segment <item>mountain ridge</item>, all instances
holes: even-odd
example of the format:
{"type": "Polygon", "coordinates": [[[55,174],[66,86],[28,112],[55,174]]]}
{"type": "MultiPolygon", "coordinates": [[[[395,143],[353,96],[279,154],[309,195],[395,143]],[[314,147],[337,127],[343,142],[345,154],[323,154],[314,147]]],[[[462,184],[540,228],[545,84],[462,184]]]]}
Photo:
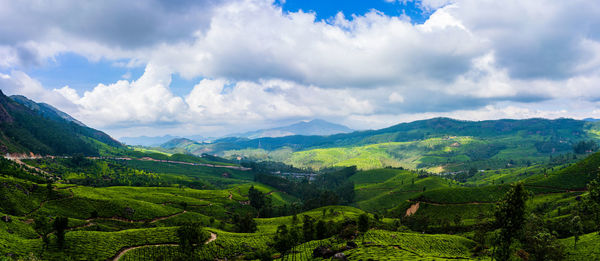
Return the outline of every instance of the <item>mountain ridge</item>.
{"type": "Polygon", "coordinates": [[[45,155],[71,155],[77,153],[88,155],[99,155],[101,146],[108,146],[116,148],[123,148],[122,144],[103,132],[95,129],[89,128],[67,114],[49,105],[37,103],[22,96],[18,96],[14,99],[7,96],[0,89],[0,153],[17,153],[30,152],[45,155]]]}
{"type": "Polygon", "coordinates": [[[36,103],[35,101],[31,100],[24,96],[20,95],[13,95],[8,97],[18,103],[32,110],[37,112],[41,115],[45,117],[51,118],[56,120],[60,119],[75,123],[81,126],[87,126],[76,119],[65,113],[46,103],[36,103]]]}

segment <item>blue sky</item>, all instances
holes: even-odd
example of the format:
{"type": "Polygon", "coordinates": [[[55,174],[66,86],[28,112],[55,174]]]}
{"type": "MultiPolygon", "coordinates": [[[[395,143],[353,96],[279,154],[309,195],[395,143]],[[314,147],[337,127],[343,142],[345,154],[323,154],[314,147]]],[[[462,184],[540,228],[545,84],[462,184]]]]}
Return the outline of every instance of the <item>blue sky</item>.
{"type": "Polygon", "coordinates": [[[141,2],[113,0],[97,1],[65,0],[61,3],[1,0],[0,35],[0,88],[4,93],[24,95],[36,101],[49,103],[92,127],[106,131],[113,136],[192,135],[216,136],[319,118],[343,124],[355,129],[381,128],[402,122],[441,116],[470,120],[541,117],[600,118],[600,3],[582,0],[566,1],[538,0],[523,1],[435,0],[406,1],[226,0],[173,1],[151,0],[141,2]],[[344,19],[334,17],[339,12],[344,12],[344,19]]]}
{"type": "Polygon", "coordinates": [[[342,0],[285,0],[283,4],[279,3],[285,11],[294,12],[301,10],[305,12],[316,12],[318,20],[326,20],[336,15],[341,11],[346,17],[350,18],[354,15],[362,15],[374,9],[383,13],[389,16],[396,16],[405,15],[411,18],[412,22],[421,24],[428,18],[431,11],[425,11],[419,6],[419,2],[411,1],[396,1],[390,2],[382,0],[367,1],[361,0],[350,0],[346,1],[342,0]]]}

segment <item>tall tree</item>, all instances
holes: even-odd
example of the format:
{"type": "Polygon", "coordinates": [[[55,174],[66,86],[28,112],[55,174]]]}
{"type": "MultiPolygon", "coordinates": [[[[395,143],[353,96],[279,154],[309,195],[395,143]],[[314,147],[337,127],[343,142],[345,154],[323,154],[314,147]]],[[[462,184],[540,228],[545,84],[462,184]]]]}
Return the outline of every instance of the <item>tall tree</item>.
{"type": "Polygon", "coordinates": [[[319,220],[316,224],[316,239],[318,239],[318,240],[327,238],[329,233],[329,230],[326,224],[323,220],[319,220]]]}
{"type": "Polygon", "coordinates": [[[253,187],[255,186],[251,186],[248,192],[248,198],[250,202],[250,205],[256,209],[259,210],[263,207],[265,202],[264,199],[264,194],[256,189],[253,187]]]}
{"type": "Polygon", "coordinates": [[[251,233],[256,231],[257,227],[256,223],[254,219],[250,213],[240,215],[236,213],[233,217],[233,222],[236,228],[236,231],[242,233],[251,233]]]}
{"type": "Polygon", "coordinates": [[[593,180],[588,183],[589,198],[588,202],[589,206],[594,212],[595,220],[598,231],[600,231],[600,210],[599,212],[600,206],[600,185],[599,178],[600,180],[600,175],[599,173],[599,177],[593,180]]]}
{"type": "Polygon", "coordinates": [[[43,249],[47,249],[49,245],[49,235],[52,231],[52,226],[47,217],[43,215],[38,215],[34,220],[34,227],[37,233],[41,235],[43,244],[43,249]]]}
{"type": "Polygon", "coordinates": [[[582,219],[578,216],[574,216],[571,221],[571,233],[573,234],[574,240],[574,248],[578,247],[577,246],[577,242],[579,239],[579,237],[582,233],[583,235],[583,226],[581,220],[582,219]]]}
{"type": "Polygon", "coordinates": [[[57,240],[58,247],[63,250],[65,243],[65,231],[68,226],[68,218],[66,217],[57,216],[53,222],[53,226],[57,240]]]}
{"type": "Polygon", "coordinates": [[[310,241],[314,239],[316,233],[315,232],[315,224],[314,220],[311,216],[305,215],[303,217],[303,226],[302,226],[304,241],[310,241]]]}
{"type": "Polygon", "coordinates": [[[517,236],[519,232],[523,227],[525,219],[526,207],[526,202],[529,196],[522,183],[517,183],[519,184],[512,185],[509,191],[505,195],[503,199],[497,204],[495,213],[496,223],[497,227],[501,229],[497,239],[498,246],[495,252],[495,255],[498,260],[508,260],[510,256],[510,248],[513,241],[517,236]]]}
{"type": "Polygon", "coordinates": [[[188,258],[192,258],[194,253],[195,248],[202,242],[201,233],[202,235],[200,228],[198,224],[190,223],[186,223],[178,228],[176,233],[179,240],[179,246],[183,254],[188,258]]]}
{"type": "Polygon", "coordinates": [[[369,218],[367,214],[366,213],[362,213],[364,214],[359,215],[357,224],[359,232],[363,233],[362,234],[362,239],[364,242],[364,234],[369,230],[370,226],[369,218]]]}
{"type": "Polygon", "coordinates": [[[358,220],[358,230],[363,233],[367,232],[369,229],[369,218],[367,214],[363,213],[364,214],[359,215],[358,220]]]}

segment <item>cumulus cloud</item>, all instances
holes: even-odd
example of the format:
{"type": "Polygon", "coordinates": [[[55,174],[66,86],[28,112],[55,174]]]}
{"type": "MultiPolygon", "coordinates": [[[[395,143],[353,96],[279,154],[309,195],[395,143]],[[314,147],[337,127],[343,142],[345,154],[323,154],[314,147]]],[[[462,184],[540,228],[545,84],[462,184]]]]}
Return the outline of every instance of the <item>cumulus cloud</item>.
{"type": "Polygon", "coordinates": [[[174,96],[168,88],[171,80],[171,75],[164,67],[156,66],[149,64],[141,78],[134,81],[121,80],[109,85],[100,84],[91,91],[87,91],[81,96],[77,95],[76,91],[68,87],[64,87],[56,91],[79,107],[73,114],[93,126],[107,126],[123,124],[130,125],[170,123],[175,122],[179,114],[187,112],[187,106],[181,97],[174,96]]]}
{"type": "Polygon", "coordinates": [[[499,65],[507,69],[511,77],[527,79],[535,78],[562,79],[568,78],[578,74],[577,65],[588,62],[590,58],[598,55],[597,50],[586,46],[586,42],[598,42],[600,38],[600,21],[597,15],[600,11],[600,2],[579,0],[573,1],[549,1],[543,0],[521,1],[516,0],[500,1],[461,0],[456,2],[457,8],[450,9],[449,13],[462,21],[464,25],[477,35],[489,41],[490,48],[494,50],[499,65]]]}
{"type": "Polygon", "coordinates": [[[259,83],[242,81],[230,86],[223,80],[210,80],[204,79],[196,86],[185,99],[190,108],[192,115],[204,120],[208,119],[220,121],[227,119],[231,121],[248,120],[277,120],[296,117],[310,118],[316,115],[321,115],[325,117],[343,116],[355,113],[361,114],[374,112],[374,108],[369,101],[359,99],[353,96],[348,90],[331,90],[318,88],[314,86],[306,86],[287,81],[275,80],[260,81],[259,83]]]}
{"type": "Polygon", "coordinates": [[[66,110],[73,111],[75,105],[68,100],[65,96],[57,92],[47,89],[38,81],[21,71],[14,70],[9,74],[4,74],[0,73],[0,90],[6,95],[23,95],[31,99],[48,103],[54,106],[62,108],[66,110]]]}
{"type": "Polygon", "coordinates": [[[335,88],[352,87],[369,88],[409,82],[424,78],[445,82],[450,81],[467,70],[472,58],[484,54],[479,40],[463,28],[458,22],[440,14],[433,16],[424,26],[415,26],[401,17],[389,17],[375,11],[347,20],[341,13],[331,22],[315,21],[315,13],[284,13],[280,8],[265,1],[243,1],[217,8],[207,31],[199,36],[192,45],[165,46],[155,53],[154,59],[162,64],[171,64],[173,68],[187,77],[200,76],[238,80],[256,80],[268,78],[287,79],[302,83],[335,88]]]}

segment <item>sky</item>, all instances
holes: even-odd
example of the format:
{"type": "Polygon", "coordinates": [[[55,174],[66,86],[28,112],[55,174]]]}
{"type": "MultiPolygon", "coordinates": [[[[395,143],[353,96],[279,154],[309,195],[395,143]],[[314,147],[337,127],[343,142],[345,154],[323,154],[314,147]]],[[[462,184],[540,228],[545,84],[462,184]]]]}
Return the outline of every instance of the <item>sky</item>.
{"type": "Polygon", "coordinates": [[[7,95],[21,94],[37,102],[46,102],[68,113],[87,125],[104,131],[117,138],[125,136],[195,135],[214,136],[284,125],[299,121],[320,118],[358,129],[376,129],[404,122],[441,116],[467,120],[545,117],[600,118],[600,15],[600,1],[492,0],[374,0],[370,1],[314,0],[215,0],[79,1],[75,0],[21,1],[0,0],[0,89],[7,95]]]}

